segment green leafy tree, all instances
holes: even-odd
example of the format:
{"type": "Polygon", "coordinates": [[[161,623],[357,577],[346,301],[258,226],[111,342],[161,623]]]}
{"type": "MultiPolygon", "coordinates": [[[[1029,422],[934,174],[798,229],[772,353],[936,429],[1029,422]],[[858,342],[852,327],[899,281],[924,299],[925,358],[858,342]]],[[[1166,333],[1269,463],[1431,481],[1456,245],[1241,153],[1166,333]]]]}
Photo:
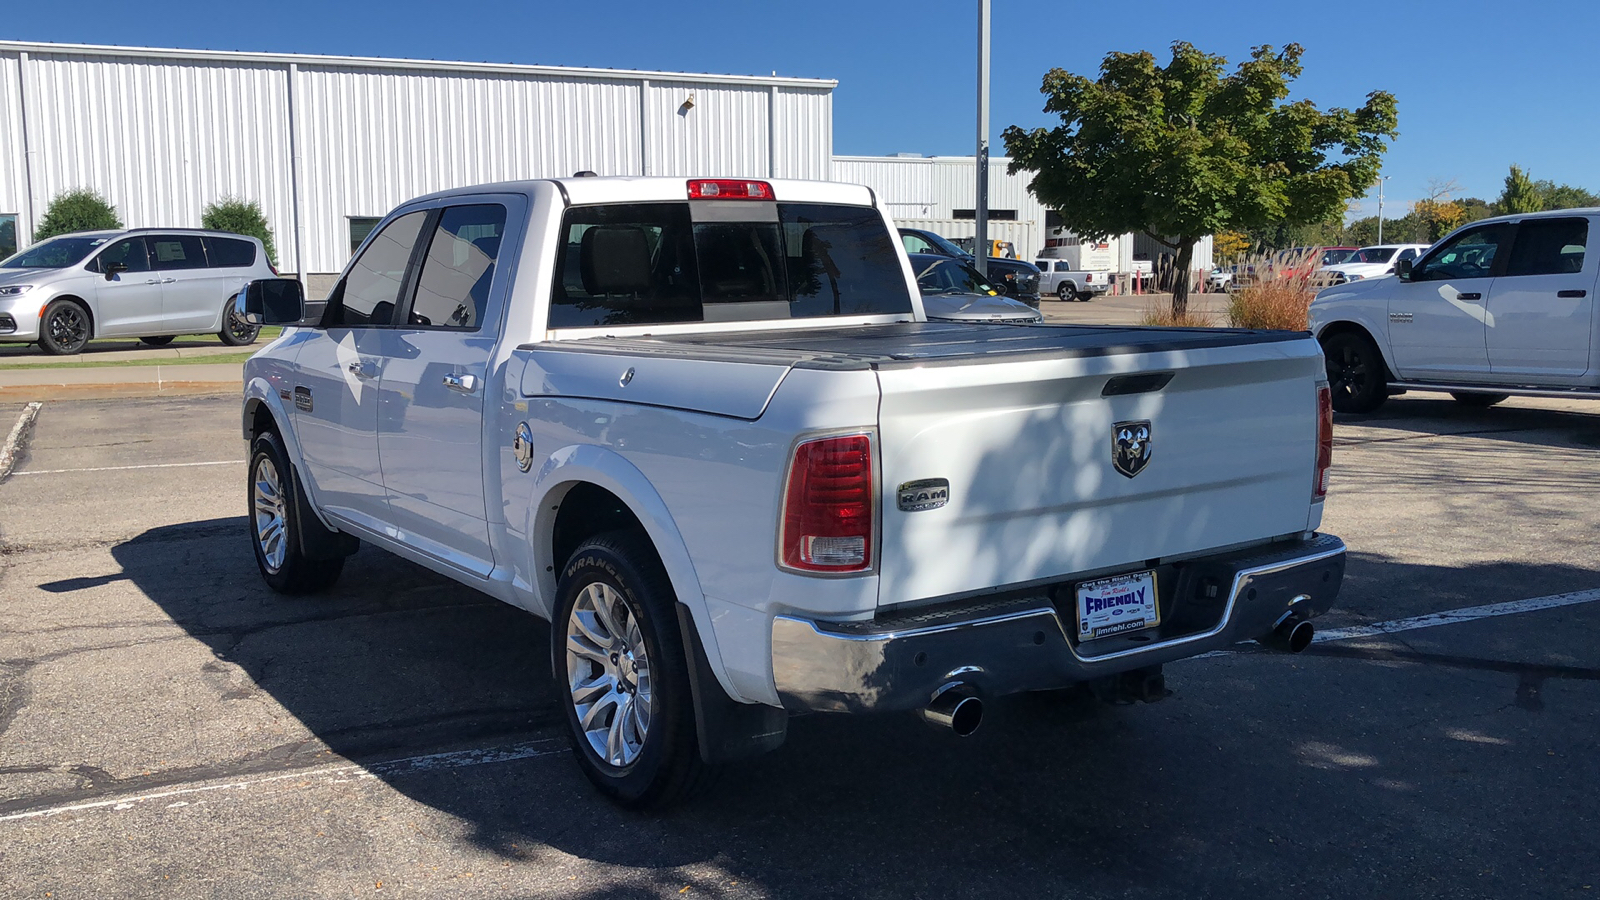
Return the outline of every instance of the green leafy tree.
{"type": "Polygon", "coordinates": [[[1495,204],[1496,213],[1501,215],[1537,212],[1544,208],[1543,200],[1532,180],[1522,168],[1512,164],[1505,180],[1502,193],[1495,204]]]}
{"type": "MultiPolygon", "coordinates": [[[[1031,190],[1046,206],[1060,211],[1064,225],[1087,238],[1142,231],[1175,250],[1177,271],[1192,269],[1193,248],[1199,237],[1227,230],[1254,232],[1276,224],[1309,224],[1327,220],[1376,180],[1387,139],[1396,136],[1395,99],[1385,91],[1370,93],[1363,108],[1320,111],[1309,101],[1286,102],[1290,83],[1301,74],[1302,46],[1259,47],[1231,74],[1223,74],[1228,61],[1177,41],[1164,68],[1149,52],[1108,54],[1096,81],[1055,68],[1043,77],[1044,110],[1060,117],[1059,127],[1026,131],[1013,125],[1003,132],[1012,172],[1032,171],[1031,190]]],[[[1173,299],[1174,316],[1186,314],[1188,278],[1178,278],[1173,299]]]]}
{"type": "Polygon", "coordinates": [[[1570,209],[1600,206],[1600,197],[1584,189],[1563,184],[1559,185],[1547,180],[1535,181],[1535,188],[1544,210],[1570,209]]]}
{"type": "Polygon", "coordinates": [[[258,238],[263,244],[269,261],[275,267],[277,263],[276,250],[271,229],[258,203],[237,198],[225,197],[206,207],[202,215],[202,227],[209,230],[228,232],[258,238]]]}
{"type": "Polygon", "coordinates": [[[66,191],[56,196],[48,206],[35,232],[34,240],[39,241],[64,234],[87,231],[119,229],[124,226],[112,205],[96,191],[88,188],[79,188],[66,191]]]}

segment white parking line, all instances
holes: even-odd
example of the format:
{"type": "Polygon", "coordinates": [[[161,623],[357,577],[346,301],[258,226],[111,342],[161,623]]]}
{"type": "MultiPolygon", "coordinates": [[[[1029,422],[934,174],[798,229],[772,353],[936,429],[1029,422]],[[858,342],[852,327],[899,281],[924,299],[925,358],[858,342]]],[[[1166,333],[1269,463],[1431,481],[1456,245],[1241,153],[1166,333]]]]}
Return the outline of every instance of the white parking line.
{"type": "MultiPolygon", "coordinates": [[[[0,816],[0,822],[49,817],[66,813],[100,809],[125,810],[140,804],[177,797],[221,791],[245,791],[265,784],[294,779],[322,779],[334,783],[355,778],[376,778],[536,758],[564,752],[558,739],[546,739],[498,747],[458,751],[411,757],[370,765],[327,766],[223,783],[198,786],[77,804],[66,805],[0,816]]],[[[188,803],[172,803],[169,808],[180,807],[188,803]]]]}
{"type": "Polygon", "coordinates": [[[33,422],[42,406],[42,402],[35,401],[27,404],[5,441],[0,447],[0,480],[8,475],[15,464],[18,449],[24,435],[33,422]]]}
{"type": "Polygon", "coordinates": [[[1600,589],[1596,589],[1485,605],[1436,613],[1362,626],[1355,626],[1319,632],[1313,637],[1316,643],[1392,634],[1437,626],[1600,601],[1600,589]]]}
{"type": "Polygon", "coordinates": [[[228,460],[224,461],[213,461],[182,463],[148,464],[135,465],[24,471],[15,473],[15,477],[94,472],[176,468],[243,464],[245,460],[228,460]]]}

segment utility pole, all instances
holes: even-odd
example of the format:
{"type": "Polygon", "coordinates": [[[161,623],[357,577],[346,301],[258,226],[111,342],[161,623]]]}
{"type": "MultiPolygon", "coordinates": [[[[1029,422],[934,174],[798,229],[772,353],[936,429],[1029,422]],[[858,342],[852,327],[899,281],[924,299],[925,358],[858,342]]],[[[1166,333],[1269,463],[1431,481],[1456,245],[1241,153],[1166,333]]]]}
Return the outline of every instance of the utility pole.
{"type": "Polygon", "coordinates": [[[1377,241],[1380,246],[1383,242],[1384,202],[1384,182],[1391,176],[1381,176],[1378,181],[1379,195],[1377,237],[1377,241]]]}
{"type": "Polygon", "coordinates": [[[989,252],[988,229],[989,103],[990,51],[990,0],[979,0],[978,57],[978,133],[976,163],[976,186],[974,258],[977,270],[986,278],[989,252]]]}

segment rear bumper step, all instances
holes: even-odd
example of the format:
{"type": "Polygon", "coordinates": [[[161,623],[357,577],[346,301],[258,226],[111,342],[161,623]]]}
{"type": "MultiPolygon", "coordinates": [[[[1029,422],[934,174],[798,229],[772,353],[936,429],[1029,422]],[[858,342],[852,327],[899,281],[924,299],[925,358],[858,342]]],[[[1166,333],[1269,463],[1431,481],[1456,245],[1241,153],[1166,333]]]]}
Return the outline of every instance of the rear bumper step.
{"type": "Polygon", "coordinates": [[[1080,644],[1072,635],[1075,598],[1071,581],[1056,586],[1056,601],[1045,595],[865,622],[838,623],[777,616],[772,629],[774,681],[785,708],[791,712],[905,710],[924,707],[941,687],[957,679],[986,697],[1061,687],[1160,664],[1268,636],[1287,618],[1309,620],[1328,610],[1337,595],[1345,568],[1345,545],[1336,537],[1318,534],[1308,540],[1278,544],[1239,553],[1190,560],[1175,567],[1171,590],[1162,592],[1162,627],[1080,644]],[[1227,585],[1225,593],[1210,587],[1227,585]]]}

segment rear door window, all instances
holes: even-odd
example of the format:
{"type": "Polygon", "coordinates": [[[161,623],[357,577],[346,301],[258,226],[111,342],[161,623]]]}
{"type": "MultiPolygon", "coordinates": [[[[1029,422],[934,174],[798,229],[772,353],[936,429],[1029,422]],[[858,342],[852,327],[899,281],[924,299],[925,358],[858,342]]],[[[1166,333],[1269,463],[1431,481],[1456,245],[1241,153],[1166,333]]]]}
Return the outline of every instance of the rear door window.
{"type": "Polygon", "coordinates": [[[563,221],[564,241],[557,265],[549,323],[551,328],[641,324],[762,320],[847,315],[910,314],[911,300],[892,238],[880,215],[871,208],[832,205],[723,202],[692,210],[689,202],[577,207],[568,210],[563,221]]]}
{"type": "Polygon", "coordinates": [[[471,330],[478,330],[483,322],[506,221],[506,208],[498,203],[446,208],[439,218],[421,268],[417,289],[408,318],[408,326],[471,330]]]}
{"type": "Polygon", "coordinates": [[[159,270],[176,270],[206,268],[207,264],[205,253],[201,239],[193,235],[149,235],[147,239],[155,268],[159,270]]]}
{"type": "Polygon", "coordinates": [[[1588,221],[1585,217],[1536,219],[1523,221],[1518,227],[1504,275],[1511,276],[1562,274],[1574,274],[1582,272],[1587,239],[1588,221]]]}
{"type": "Polygon", "coordinates": [[[210,266],[220,268],[247,267],[254,265],[256,254],[255,245],[249,241],[239,239],[204,236],[202,240],[210,266]]]}
{"type": "Polygon", "coordinates": [[[390,325],[427,212],[419,211],[401,216],[390,223],[367,244],[360,257],[330,295],[322,319],[322,327],[378,327],[390,325]]]}

